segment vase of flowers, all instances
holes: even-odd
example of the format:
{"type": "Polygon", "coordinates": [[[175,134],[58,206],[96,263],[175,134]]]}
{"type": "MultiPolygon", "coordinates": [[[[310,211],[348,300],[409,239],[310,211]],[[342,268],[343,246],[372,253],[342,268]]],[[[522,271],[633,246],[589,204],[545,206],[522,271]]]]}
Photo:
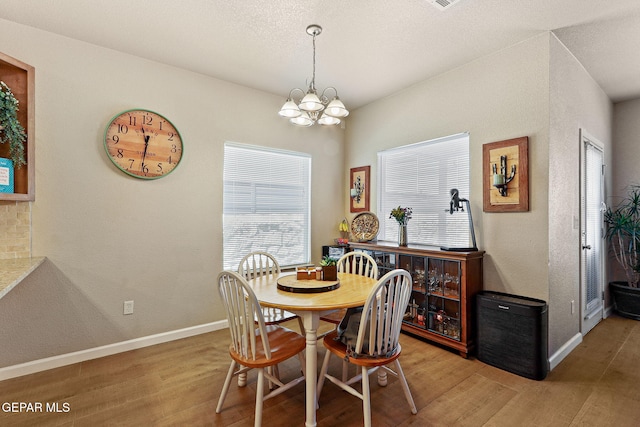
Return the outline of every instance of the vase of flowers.
{"type": "Polygon", "coordinates": [[[398,238],[398,246],[408,246],[407,230],[407,226],[408,222],[411,218],[412,212],[412,208],[409,207],[403,208],[399,206],[396,208],[392,209],[391,213],[389,218],[393,218],[397,221],[399,225],[398,238]]]}

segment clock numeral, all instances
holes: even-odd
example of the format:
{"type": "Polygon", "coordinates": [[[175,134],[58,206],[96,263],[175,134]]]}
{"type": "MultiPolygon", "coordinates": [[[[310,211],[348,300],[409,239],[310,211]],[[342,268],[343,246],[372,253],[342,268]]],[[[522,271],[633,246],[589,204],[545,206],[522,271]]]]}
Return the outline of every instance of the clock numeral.
{"type": "Polygon", "coordinates": [[[141,172],[142,172],[146,175],[148,174],[149,170],[147,165],[143,163],[141,163],[141,172]]]}
{"type": "Polygon", "coordinates": [[[158,163],[157,166],[156,172],[160,174],[164,173],[163,172],[162,163],[158,163]]]}
{"type": "Polygon", "coordinates": [[[136,126],[136,117],[134,116],[130,116],[129,118],[130,126],[136,126]]]}
{"type": "Polygon", "coordinates": [[[177,146],[174,144],[172,144],[171,148],[171,152],[173,153],[177,153],[177,146]]]}
{"type": "Polygon", "coordinates": [[[162,126],[164,122],[165,121],[160,121],[159,124],[159,130],[162,130],[162,126]]]}
{"type": "Polygon", "coordinates": [[[119,142],[119,137],[117,135],[113,135],[112,138],[112,139],[115,145],[116,144],[119,142]]]}
{"type": "Polygon", "coordinates": [[[151,126],[153,123],[153,117],[148,115],[143,115],[145,116],[142,116],[143,125],[146,125],[151,126]]]}
{"type": "Polygon", "coordinates": [[[170,155],[168,158],[168,162],[171,166],[172,162],[172,158],[170,155]]]}
{"type": "Polygon", "coordinates": [[[130,163],[128,168],[127,168],[128,170],[133,168],[133,163],[134,165],[135,160],[130,158],[129,160],[128,158],[129,163],[130,163]]]}
{"type": "Polygon", "coordinates": [[[117,158],[121,158],[125,157],[123,155],[123,149],[118,149],[117,152],[116,156],[117,158]]]}
{"type": "Polygon", "coordinates": [[[118,124],[118,133],[120,133],[124,134],[128,133],[128,125],[118,124]]]}

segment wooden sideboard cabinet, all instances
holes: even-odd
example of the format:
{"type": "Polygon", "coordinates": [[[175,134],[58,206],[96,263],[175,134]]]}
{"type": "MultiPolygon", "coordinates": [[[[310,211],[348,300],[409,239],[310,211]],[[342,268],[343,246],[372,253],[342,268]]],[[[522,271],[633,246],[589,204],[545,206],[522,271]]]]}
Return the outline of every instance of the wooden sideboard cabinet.
{"type": "Polygon", "coordinates": [[[475,349],[475,296],[483,287],[483,259],[484,251],[468,252],[444,251],[434,247],[411,245],[402,248],[390,242],[366,243],[349,243],[353,251],[362,251],[370,255],[376,260],[380,277],[393,269],[399,268],[407,270],[413,278],[413,291],[404,318],[402,330],[456,350],[465,358],[475,349]]]}

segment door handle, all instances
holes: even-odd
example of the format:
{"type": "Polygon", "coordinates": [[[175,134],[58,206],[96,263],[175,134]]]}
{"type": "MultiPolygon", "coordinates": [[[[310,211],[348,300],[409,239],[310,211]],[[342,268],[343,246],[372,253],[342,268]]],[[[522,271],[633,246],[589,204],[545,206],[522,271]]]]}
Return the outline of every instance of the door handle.
{"type": "Polygon", "coordinates": [[[591,245],[584,245],[583,244],[582,249],[586,249],[590,250],[591,249],[591,245]]]}

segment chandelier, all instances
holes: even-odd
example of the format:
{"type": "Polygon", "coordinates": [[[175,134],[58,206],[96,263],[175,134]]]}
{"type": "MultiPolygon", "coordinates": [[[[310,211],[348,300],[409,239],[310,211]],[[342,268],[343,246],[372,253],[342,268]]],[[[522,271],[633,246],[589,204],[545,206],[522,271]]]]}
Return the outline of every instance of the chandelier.
{"type": "Polygon", "coordinates": [[[319,97],[315,87],[315,58],[316,46],[315,44],[316,36],[322,32],[322,28],[318,25],[310,25],[306,28],[306,32],[313,37],[313,75],[306,92],[298,87],[291,90],[287,99],[278,114],[283,117],[288,118],[292,124],[306,127],[311,126],[316,123],[323,125],[336,125],[341,123],[341,119],[347,116],[349,112],[345,107],[338,97],[337,90],[333,87],[328,87],[321,92],[319,97]],[[300,92],[301,96],[300,101],[295,102],[293,97],[295,92],[300,92]],[[335,94],[331,100],[325,95],[327,91],[333,91],[335,94]]]}

